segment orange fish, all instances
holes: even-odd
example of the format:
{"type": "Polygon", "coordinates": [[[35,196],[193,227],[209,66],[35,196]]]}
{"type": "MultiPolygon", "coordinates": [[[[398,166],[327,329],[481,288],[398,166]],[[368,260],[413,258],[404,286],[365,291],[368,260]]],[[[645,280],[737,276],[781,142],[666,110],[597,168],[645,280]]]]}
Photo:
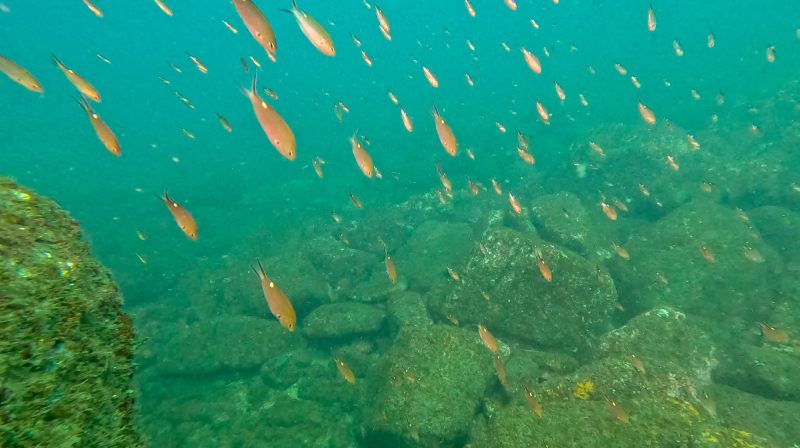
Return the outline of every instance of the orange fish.
{"type": "Polygon", "coordinates": [[[680,167],[679,166],[671,155],[669,155],[665,157],[671,169],[675,170],[673,171],[678,171],[680,167]]]}
{"type": "Polygon", "coordinates": [[[299,10],[296,0],[292,0],[292,10],[283,10],[292,14],[301,30],[308,40],[318,51],[327,56],[335,56],[336,53],[333,41],[327,30],[312,17],[303,11],[299,10]]]}
{"type": "Polygon", "coordinates": [[[517,7],[516,0],[504,0],[505,5],[510,9],[513,11],[517,10],[517,7]]]}
{"type": "MultiPolygon", "coordinates": [[[[254,113],[262,129],[267,136],[270,142],[278,151],[282,156],[291,161],[295,160],[296,156],[296,143],[294,135],[288,125],[278,112],[257,94],[257,71],[254,75],[251,90],[241,89],[250,100],[254,113]]],[[[238,2],[242,0],[235,0],[238,2]]]]}
{"type": "Polygon", "coordinates": [[[647,15],[647,24],[648,30],[653,33],[656,29],[657,24],[656,19],[655,13],[651,4],[648,8],[647,15]]]}
{"type": "Polygon", "coordinates": [[[636,76],[631,76],[630,78],[632,83],[634,86],[634,87],[638,89],[641,88],[641,84],[636,76]]]}
{"type": "Polygon", "coordinates": [[[614,418],[619,421],[628,425],[629,421],[629,416],[625,410],[616,402],[610,399],[606,398],[609,411],[614,418]]]}
{"type": "Polygon", "coordinates": [[[565,102],[566,96],[565,92],[561,86],[556,82],[555,84],[554,82],[555,93],[556,91],[557,96],[561,102],[565,102]]]}
{"type": "Polygon", "coordinates": [[[263,13],[252,0],[233,0],[234,7],[250,33],[266,52],[269,58],[274,62],[276,61],[277,44],[274,32],[269,22],[263,13]]]}
{"type": "Polygon", "coordinates": [[[386,16],[380,8],[376,4],[375,7],[376,17],[379,23],[379,27],[383,30],[388,34],[391,29],[390,24],[386,16]]]}
{"type": "Polygon", "coordinates": [[[389,41],[392,41],[392,38],[390,34],[387,30],[382,27],[379,27],[380,30],[385,39],[389,41]]]}
{"type": "Polygon", "coordinates": [[[84,97],[81,97],[81,101],[76,100],[86,113],[98,138],[107,150],[116,156],[121,156],[121,147],[116,137],[110,128],[91,107],[88,102],[84,97]]]}
{"type": "Polygon", "coordinates": [[[226,118],[222,115],[218,113],[216,114],[219,120],[220,124],[224,129],[226,131],[230,133],[233,130],[230,124],[226,118]]]}
{"type": "Polygon", "coordinates": [[[776,54],[775,47],[773,46],[769,46],[766,50],[766,60],[770,63],[774,63],[776,59],[776,54]]]}
{"type": "Polygon", "coordinates": [[[356,378],[353,372],[346,363],[339,359],[335,357],[335,361],[337,369],[340,374],[345,381],[350,384],[355,384],[356,378]]]}
{"type": "Polygon", "coordinates": [[[628,251],[624,247],[620,246],[615,243],[612,243],[612,247],[618,256],[625,260],[630,260],[630,255],[628,251]]]}
{"type": "Polygon", "coordinates": [[[251,265],[250,267],[260,280],[264,296],[266,300],[270,311],[285,329],[291,332],[295,331],[296,325],[296,315],[290,300],[275,284],[267,275],[260,261],[258,259],[258,269],[251,265]]]}
{"type": "Polygon", "coordinates": [[[399,101],[393,92],[389,91],[387,91],[387,95],[391,102],[395,105],[399,105],[399,101]]]}
{"type": "Polygon", "coordinates": [[[538,248],[534,248],[534,255],[541,275],[544,280],[549,283],[552,282],[552,273],[549,267],[543,258],[542,251],[538,248]]]}
{"type": "Polygon", "coordinates": [[[42,93],[43,89],[41,83],[28,71],[11,60],[0,55],[0,71],[1,71],[12,80],[29,90],[38,93],[42,93]]]}
{"type": "Polygon", "coordinates": [[[520,157],[526,164],[533,165],[535,164],[535,159],[532,153],[531,153],[527,151],[521,147],[518,147],[517,150],[518,154],[520,157]]]}
{"type": "Polygon", "coordinates": [[[646,374],[646,370],[643,363],[641,359],[635,355],[631,355],[631,363],[632,365],[640,374],[644,375],[646,374]]]}
{"type": "Polygon", "coordinates": [[[187,54],[196,67],[201,73],[205,74],[209,73],[207,68],[199,59],[189,54],[187,54]]]}
{"type": "Polygon", "coordinates": [[[387,275],[392,285],[395,285],[397,282],[397,272],[396,267],[393,260],[389,254],[388,249],[385,243],[383,243],[385,251],[385,262],[387,275]]]}
{"type": "Polygon", "coordinates": [[[429,84],[434,88],[438,88],[439,86],[439,82],[435,75],[426,67],[424,66],[422,67],[423,73],[424,75],[429,84]]]}
{"type": "Polygon", "coordinates": [[[468,187],[470,191],[473,196],[477,196],[479,194],[480,190],[480,186],[475,182],[470,179],[468,179],[468,187]]]}
{"type": "Polygon", "coordinates": [[[493,353],[498,353],[498,344],[496,339],[482,324],[478,324],[478,329],[480,338],[484,345],[493,353]]]}
{"type": "Polygon", "coordinates": [[[457,282],[461,280],[459,275],[456,271],[449,267],[447,267],[447,270],[448,274],[452,280],[457,282]]]}
{"type": "Polygon", "coordinates": [[[645,104],[640,101],[638,103],[638,109],[641,116],[644,121],[649,125],[655,125],[656,121],[656,117],[652,110],[648,108],[645,104]]]}
{"type": "Polygon", "coordinates": [[[314,157],[312,160],[312,165],[316,174],[320,179],[324,179],[323,167],[327,162],[321,158],[319,157],[314,157]]]}
{"type": "Polygon", "coordinates": [[[374,176],[374,165],[371,157],[358,139],[356,132],[350,139],[353,155],[359,168],[366,177],[371,178],[374,176]]]}
{"type": "Polygon", "coordinates": [[[616,221],[618,217],[616,209],[611,205],[607,204],[604,200],[601,200],[600,205],[603,212],[609,220],[616,221]]]}
{"type": "Polygon", "coordinates": [[[526,401],[532,410],[538,417],[542,417],[542,409],[538,401],[533,393],[526,387],[524,387],[523,393],[526,401]]]}
{"type": "Polygon", "coordinates": [[[498,378],[502,386],[506,387],[507,375],[505,366],[502,357],[499,353],[495,353],[494,359],[495,365],[496,370],[498,378]]]}
{"type": "Polygon", "coordinates": [[[362,50],[361,52],[362,58],[365,63],[368,67],[372,67],[373,66],[373,62],[371,58],[362,50]]]}
{"type": "Polygon", "coordinates": [[[361,41],[353,34],[351,34],[352,41],[353,41],[356,46],[357,47],[361,47],[361,41]]]}
{"type": "Polygon", "coordinates": [[[465,151],[466,154],[469,159],[474,161],[475,160],[475,156],[471,148],[466,148],[465,151]]]}
{"type": "Polygon", "coordinates": [[[361,209],[363,208],[363,206],[359,199],[356,197],[354,193],[350,192],[349,195],[350,198],[352,203],[353,203],[356,208],[361,209]]]}
{"type": "Polygon", "coordinates": [[[473,87],[474,86],[474,82],[470,76],[469,74],[465,74],[465,78],[467,82],[467,84],[471,87],[473,87]]]}
{"type": "Polygon", "coordinates": [[[765,261],[761,253],[757,249],[752,247],[748,244],[746,244],[743,249],[745,249],[743,253],[746,259],[754,263],[762,263],[765,261]]]}
{"type": "Polygon", "coordinates": [[[495,124],[497,128],[500,133],[506,133],[506,131],[507,131],[505,126],[499,122],[495,122],[495,124]]]}
{"type": "Polygon", "coordinates": [[[540,62],[539,58],[529,51],[523,47],[521,50],[523,54],[525,61],[531,70],[536,74],[541,74],[542,70],[541,62],[540,62]]]}
{"type": "Polygon", "coordinates": [[[165,190],[163,197],[159,197],[167,207],[179,227],[188,238],[194,241],[198,239],[197,225],[191,214],[176,202],[171,199],[165,190]]]}
{"type": "Polygon", "coordinates": [[[715,262],[715,258],[714,256],[704,243],[700,242],[698,249],[702,257],[709,263],[713,263],[715,262]]]}
{"type": "Polygon", "coordinates": [[[413,132],[413,123],[411,119],[403,108],[401,107],[400,109],[401,117],[404,127],[408,132],[413,132]]]}
{"type": "Polygon", "coordinates": [[[584,107],[588,107],[589,106],[589,102],[588,101],[584,96],[583,94],[579,94],[579,99],[581,103],[584,107]]]}
{"type": "Polygon", "coordinates": [[[551,115],[550,114],[542,103],[538,101],[536,101],[536,107],[537,113],[539,116],[541,120],[545,125],[549,125],[550,123],[550,119],[551,115]]]}
{"type": "Polygon", "coordinates": [[[715,34],[714,36],[713,30],[709,30],[709,33],[707,37],[707,47],[710,49],[714,48],[716,43],[715,34]]]}
{"type": "Polygon", "coordinates": [[[81,95],[90,99],[95,102],[101,102],[101,96],[95,87],[75,72],[67,67],[52,53],[50,53],[53,63],[59,68],[69,81],[81,94],[81,95]]]}
{"type": "Polygon", "coordinates": [[[439,113],[438,108],[434,105],[431,112],[435,122],[435,127],[441,144],[447,153],[451,156],[455,157],[457,154],[458,146],[456,138],[452,130],[439,113]]]}
{"type": "Polygon", "coordinates": [[[615,66],[614,65],[616,71],[622,76],[626,76],[627,74],[627,70],[625,67],[618,63],[616,63],[615,66]]]}
{"type": "Polygon", "coordinates": [[[588,142],[590,149],[601,157],[606,157],[604,151],[599,145],[592,141],[588,142]]]}
{"type": "Polygon", "coordinates": [[[465,0],[465,5],[468,13],[471,17],[475,17],[476,15],[476,13],[472,5],[469,0],[465,0]]]}
{"type": "Polygon", "coordinates": [[[520,215],[522,212],[522,208],[521,206],[514,196],[510,193],[508,194],[509,202],[515,214],[520,215]]]}
{"type": "Polygon", "coordinates": [[[491,179],[492,186],[497,195],[502,195],[503,192],[501,187],[498,182],[494,179],[491,179]]]}
{"type": "Polygon", "coordinates": [[[673,49],[677,57],[681,57],[685,54],[678,40],[674,40],[673,43],[673,49]]]}
{"type": "Polygon", "coordinates": [[[338,215],[338,214],[334,212],[330,212],[330,214],[333,220],[338,224],[342,222],[342,217],[338,215]]]}
{"type": "Polygon", "coordinates": [[[452,183],[443,171],[441,164],[437,162],[437,166],[436,167],[438,176],[443,187],[449,195],[452,191],[452,183]]]}
{"type": "Polygon", "coordinates": [[[173,12],[165,2],[164,0],[154,0],[159,9],[167,15],[171,17],[173,16],[173,12]]]}
{"type": "Polygon", "coordinates": [[[782,330],[762,322],[758,322],[761,332],[763,340],[770,343],[779,344],[788,344],[790,340],[788,333],[782,330]]]}
{"type": "Polygon", "coordinates": [[[103,18],[103,12],[89,0],[83,0],[84,3],[87,7],[93,14],[99,18],[103,18]]]}
{"type": "Polygon", "coordinates": [[[517,131],[517,137],[518,147],[527,150],[529,147],[529,141],[528,137],[523,134],[519,131],[517,131]]]}

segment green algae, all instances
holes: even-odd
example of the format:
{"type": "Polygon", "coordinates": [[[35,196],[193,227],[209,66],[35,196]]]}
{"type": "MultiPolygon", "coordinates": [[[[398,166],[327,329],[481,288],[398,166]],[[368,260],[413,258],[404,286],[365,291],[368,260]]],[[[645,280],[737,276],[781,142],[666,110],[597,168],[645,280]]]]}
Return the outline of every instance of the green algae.
{"type": "Polygon", "coordinates": [[[41,197],[8,179],[0,179],[0,247],[3,262],[0,268],[0,423],[0,445],[7,447],[90,447],[94,446],[135,447],[143,444],[135,426],[135,392],[132,388],[134,332],[130,321],[120,309],[122,297],[107,271],[93,258],[77,224],[51,200],[41,197]]]}

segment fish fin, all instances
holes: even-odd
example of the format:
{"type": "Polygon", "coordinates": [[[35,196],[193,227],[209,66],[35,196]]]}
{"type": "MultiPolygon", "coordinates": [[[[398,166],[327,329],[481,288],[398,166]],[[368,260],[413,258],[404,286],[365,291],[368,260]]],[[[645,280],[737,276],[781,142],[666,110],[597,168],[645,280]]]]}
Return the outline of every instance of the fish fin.
{"type": "Polygon", "coordinates": [[[271,282],[270,281],[266,273],[260,260],[261,259],[257,259],[257,262],[259,270],[257,273],[259,277],[267,281],[267,282],[271,282]]]}
{"type": "Polygon", "coordinates": [[[59,60],[53,52],[49,52],[52,61],[57,67],[61,69],[61,68],[65,67],[63,63],[59,60]]]}
{"type": "Polygon", "coordinates": [[[80,100],[73,98],[81,107],[87,114],[94,114],[94,112],[86,99],[82,94],[80,100]]]}
{"type": "Polygon", "coordinates": [[[292,5],[294,9],[300,9],[297,7],[297,3],[296,0],[292,0],[292,5]]]}
{"type": "Polygon", "coordinates": [[[293,10],[283,8],[279,8],[279,10],[290,14],[294,14],[293,10]]]}

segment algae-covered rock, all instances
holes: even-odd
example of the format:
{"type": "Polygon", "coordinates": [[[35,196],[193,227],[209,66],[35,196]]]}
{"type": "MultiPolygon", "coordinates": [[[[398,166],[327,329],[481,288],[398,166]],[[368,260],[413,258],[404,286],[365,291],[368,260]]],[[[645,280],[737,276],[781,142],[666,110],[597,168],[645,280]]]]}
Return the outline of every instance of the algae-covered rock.
{"type": "Polygon", "coordinates": [[[280,358],[302,347],[302,339],[295,333],[290,333],[273,319],[244,316],[224,316],[217,319],[201,321],[187,327],[176,329],[177,333],[160,352],[158,367],[161,372],[172,375],[187,374],[196,375],[239,371],[258,370],[263,363],[280,358]]]}
{"type": "Polygon", "coordinates": [[[425,293],[436,285],[447,281],[447,268],[461,269],[468,259],[472,246],[472,231],[469,225],[461,223],[452,223],[436,221],[427,221],[416,229],[406,244],[398,250],[394,258],[398,268],[402,267],[401,275],[408,279],[409,288],[420,293],[425,293]]]}
{"type": "Polygon", "coordinates": [[[781,447],[789,447],[795,445],[800,439],[800,426],[797,422],[800,411],[800,403],[790,401],[774,400],[751,394],[723,385],[715,385],[708,390],[708,395],[716,402],[716,411],[722,421],[731,426],[752,433],[758,434],[769,440],[770,446],[781,447]]]}
{"type": "Polygon", "coordinates": [[[438,325],[409,325],[402,328],[391,348],[382,357],[373,376],[373,393],[372,404],[365,417],[370,431],[366,438],[371,446],[393,447],[398,446],[453,446],[456,440],[464,436],[470,423],[477,411],[481,397],[495,374],[490,352],[481,345],[476,331],[472,332],[452,326],[438,325]]]}
{"type": "Polygon", "coordinates": [[[782,207],[770,206],[765,206],[749,211],[748,215],[758,229],[761,235],[767,243],[781,255],[786,263],[790,263],[796,265],[800,264],[800,238],[798,238],[798,229],[800,229],[800,215],[792,211],[782,207]]]}
{"type": "Polygon", "coordinates": [[[377,332],[381,329],[386,316],[385,310],[377,306],[358,303],[344,302],[323,305],[313,310],[306,318],[303,323],[303,335],[312,338],[343,338],[377,332]]]}
{"type": "Polygon", "coordinates": [[[751,447],[770,446],[763,437],[745,432],[718,420],[713,401],[704,394],[710,382],[710,372],[715,360],[715,348],[702,326],[702,321],[694,320],[673,309],[658,308],[632,320],[626,325],[604,336],[599,345],[599,358],[566,377],[532,388],[542,408],[542,417],[536,416],[518,393],[509,405],[492,408],[487,423],[475,427],[471,437],[471,447],[568,446],[640,447],[751,447]],[[611,413],[609,400],[627,413],[627,422],[611,413]]]}
{"type": "Polygon", "coordinates": [[[410,324],[430,324],[431,320],[428,314],[422,297],[417,293],[409,291],[401,291],[390,295],[387,305],[387,309],[391,323],[397,327],[410,324]]]}
{"type": "Polygon", "coordinates": [[[708,201],[694,201],[678,209],[635,235],[625,244],[631,255],[630,261],[616,261],[614,265],[615,278],[619,284],[620,300],[628,311],[636,312],[662,304],[674,306],[685,312],[692,312],[711,318],[746,316],[758,302],[766,300],[772,293],[771,277],[778,257],[765,243],[745,216],[733,210],[708,201]]]}
{"type": "Polygon", "coordinates": [[[543,238],[582,254],[587,254],[597,249],[600,243],[595,230],[596,226],[590,219],[586,210],[577,196],[565,192],[537,197],[532,201],[530,210],[532,219],[539,233],[543,238]]]}
{"type": "Polygon", "coordinates": [[[502,227],[494,227],[487,230],[475,251],[463,275],[463,283],[448,295],[432,298],[434,308],[443,316],[452,315],[464,322],[482,323],[497,336],[509,335],[544,346],[572,349],[585,347],[590,337],[601,334],[611,328],[610,311],[617,298],[613,281],[603,269],[571,251],[541,240],[533,236],[502,227]],[[552,273],[552,282],[546,281],[540,272],[535,254],[537,248],[552,273]]]}
{"type": "Polygon", "coordinates": [[[744,391],[774,399],[800,401],[800,361],[796,353],[797,348],[780,345],[764,345],[758,346],[747,344],[742,345],[730,351],[729,355],[715,372],[716,379],[720,382],[737,388],[744,391]]]}
{"type": "Polygon", "coordinates": [[[123,299],[109,274],[92,256],[77,224],[52,201],[41,197],[7,179],[0,179],[0,336],[0,447],[50,446],[55,447],[82,447],[93,446],[130,447],[143,445],[134,425],[134,392],[131,387],[133,331],[129,318],[119,310],[123,299]]]}

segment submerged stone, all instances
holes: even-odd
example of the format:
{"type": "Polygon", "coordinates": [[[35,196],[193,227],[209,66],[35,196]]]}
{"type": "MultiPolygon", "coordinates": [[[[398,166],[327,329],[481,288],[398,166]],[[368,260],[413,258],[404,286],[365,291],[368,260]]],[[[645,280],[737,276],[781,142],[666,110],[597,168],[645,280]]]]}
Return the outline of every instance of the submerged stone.
{"type": "Polygon", "coordinates": [[[131,384],[134,335],[130,320],[120,309],[122,298],[110,275],[92,256],[77,224],[51,200],[39,196],[7,179],[0,178],[0,332],[0,447],[40,446],[77,447],[95,446],[114,447],[135,447],[144,445],[135,427],[134,403],[135,393],[131,384]]]}
{"type": "Polygon", "coordinates": [[[402,328],[391,348],[381,358],[373,376],[371,405],[366,412],[366,421],[370,432],[367,436],[368,446],[398,447],[419,444],[423,446],[455,446],[456,441],[465,436],[469,425],[475,415],[484,392],[494,374],[493,362],[489,351],[482,346],[476,332],[472,332],[452,326],[438,325],[409,325],[402,328]]]}
{"type": "Polygon", "coordinates": [[[571,251],[539,239],[532,235],[501,227],[493,227],[486,232],[476,248],[462,277],[463,282],[452,293],[432,298],[432,306],[443,316],[451,315],[463,322],[482,323],[498,337],[508,335],[546,347],[573,349],[586,347],[591,337],[601,334],[611,328],[610,312],[616,300],[615,284],[603,269],[571,251]],[[552,273],[552,282],[547,282],[540,272],[534,252],[538,249],[552,273]]]}
{"type": "Polygon", "coordinates": [[[303,323],[303,334],[308,337],[317,339],[324,338],[344,338],[378,332],[381,328],[386,316],[385,310],[377,306],[359,303],[343,302],[323,305],[313,310],[305,319],[303,323]]]}
{"type": "Polygon", "coordinates": [[[544,239],[568,248],[579,253],[586,255],[597,249],[600,243],[596,231],[596,226],[590,219],[586,210],[578,197],[570,193],[564,192],[560,193],[541,196],[534,199],[531,204],[531,217],[539,233],[544,239]]]}

